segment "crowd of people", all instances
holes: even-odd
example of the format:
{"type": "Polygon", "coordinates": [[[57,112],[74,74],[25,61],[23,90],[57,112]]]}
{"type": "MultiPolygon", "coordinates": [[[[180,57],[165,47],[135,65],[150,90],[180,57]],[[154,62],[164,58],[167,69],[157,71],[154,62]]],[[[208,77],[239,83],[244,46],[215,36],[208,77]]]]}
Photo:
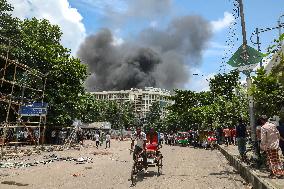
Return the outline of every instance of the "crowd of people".
{"type": "Polygon", "coordinates": [[[58,145],[63,145],[68,139],[73,140],[75,140],[73,142],[83,145],[84,144],[84,140],[90,140],[95,141],[96,145],[96,148],[98,148],[103,145],[103,144],[105,140],[105,148],[110,148],[110,144],[111,136],[109,132],[105,132],[98,130],[84,130],[79,127],[74,130],[68,129],[62,128],[64,129],[56,130],[57,129],[52,130],[50,135],[51,140],[51,144],[58,145]],[[74,132],[76,133],[71,133],[74,132]]]}
{"type": "MultiPolygon", "coordinates": [[[[6,130],[5,137],[5,142],[7,142],[16,141],[20,143],[33,144],[39,144],[40,136],[40,129],[38,128],[27,128],[23,127],[21,128],[16,128],[18,129],[12,128],[10,128],[6,130]]],[[[0,138],[3,138],[4,136],[4,131],[3,127],[0,131],[0,138]]]]}
{"type": "MultiPolygon", "coordinates": [[[[280,177],[284,176],[284,172],[283,165],[280,158],[279,153],[280,148],[283,156],[284,156],[284,120],[280,118],[279,124],[275,122],[277,120],[269,119],[264,115],[259,117],[257,121],[256,130],[256,137],[252,139],[251,131],[245,122],[241,119],[238,120],[238,124],[234,127],[219,127],[214,130],[193,130],[189,131],[186,138],[188,141],[187,145],[191,145],[194,147],[199,147],[207,149],[210,144],[214,141],[214,143],[221,145],[230,146],[237,146],[238,151],[242,161],[249,162],[247,155],[247,145],[251,144],[254,150],[257,154],[257,163],[259,167],[262,162],[270,171],[270,177],[280,177]]],[[[168,145],[179,145],[179,133],[175,132],[170,132],[162,135],[160,139],[162,143],[163,142],[168,145]]]]}

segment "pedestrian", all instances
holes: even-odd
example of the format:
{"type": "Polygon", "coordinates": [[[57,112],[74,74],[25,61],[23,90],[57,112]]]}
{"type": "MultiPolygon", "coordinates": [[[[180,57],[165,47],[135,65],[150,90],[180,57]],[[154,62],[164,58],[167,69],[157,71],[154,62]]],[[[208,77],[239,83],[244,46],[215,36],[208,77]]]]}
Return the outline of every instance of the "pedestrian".
{"type": "Polygon", "coordinates": [[[101,132],[100,135],[100,146],[102,146],[104,138],[104,132],[101,132]]]}
{"type": "Polygon", "coordinates": [[[56,130],[54,130],[51,132],[51,136],[52,144],[56,144],[56,130]]]}
{"type": "Polygon", "coordinates": [[[259,118],[256,123],[257,124],[256,127],[256,140],[255,144],[256,154],[258,159],[257,161],[258,167],[260,167],[262,163],[262,158],[260,149],[261,139],[261,131],[262,123],[260,118],[259,118]]]}
{"type": "Polygon", "coordinates": [[[163,144],[164,138],[164,133],[159,133],[159,143],[162,144],[163,144]]]}
{"type": "Polygon", "coordinates": [[[233,145],[236,145],[236,130],[237,129],[233,128],[229,131],[231,131],[231,141],[233,145]]]}
{"type": "Polygon", "coordinates": [[[172,135],[173,134],[169,133],[167,138],[168,140],[167,144],[170,145],[172,145],[171,141],[172,143],[172,135]]]}
{"type": "Polygon", "coordinates": [[[217,140],[217,144],[220,145],[221,144],[222,136],[222,132],[223,134],[222,129],[219,125],[216,129],[215,133],[217,140]]]}
{"type": "Polygon", "coordinates": [[[236,137],[238,149],[239,153],[243,162],[244,161],[246,160],[246,155],[245,157],[246,151],[246,132],[247,134],[246,125],[243,121],[244,120],[240,119],[238,121],[238,125],[236,127],[236,137]]]}
{"type": "Polygon", "coordinates": [[[272,178],[278,177],[282,177],[284,174],[282,163],[280,160],[279,153],[278,155],[279,147],[279,143],[280,135],[275,124],[268,121],[267,117],[265,116],[261,116],[261,124],[263,125],[261,128],[261,149],[265,151],[267,155],[267,161],[270,171],[270,175],[268,175],[272,178]]]}
{"type": "Polygon", "coordinates": [[[83,146],[84,142],[84,135],[83,131],[81,127],[79,127],[77,131],[77,142],[83,146]]]}
{"type": "Polygon", "coordinates": [[[28,134],[27,127],[24,131],[24,141],[27,142],[28,140],[29,132],[28,134]]]}
{"type": "Polygon", "coordinates": [[[279,132],[280,136],[280,139],[279,144],[283,157],[284,155],[284,119],[281,118],[279,121],[279,126],[277,128],[279,132]]]}
{"type": "Polygon", "coordinates": [[[225,137],[225,143],[227,147],[230,143],[231,133],[229,127],[227,126],[224,130],[223,128],[223,132],[225,137]]]}
{"type": "Polygon", "coordinates": [[[94,138],[95,138],[96,146],[97,150],[100,144],[100,137],[98,133],[99,132],[96,133],[94,138]]]}
{"type": "Polygon", "coordinates": [[[105,138],[106,136],[106,147],[107,149],[107,145],[110,149],[110,144],[111,136],[107,131],[105,138]]]}

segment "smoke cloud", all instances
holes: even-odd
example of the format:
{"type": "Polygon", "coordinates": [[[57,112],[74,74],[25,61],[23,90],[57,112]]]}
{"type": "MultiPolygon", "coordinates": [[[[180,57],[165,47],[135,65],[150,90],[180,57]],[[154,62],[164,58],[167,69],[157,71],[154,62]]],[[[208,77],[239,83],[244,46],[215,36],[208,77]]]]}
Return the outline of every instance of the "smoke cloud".
{"type": "Polygon", "coordinates": [[[164,88],[166,89],[183,88],[185,83],[189,81],[189,72],[190,68],[199,65],[202,57],[202,51],[207,47],[207,43],[212,34],[211,24],[199,16],[186,16],[175,19],[169,24],[167,28],[163,30],[159,30],[155,28],[148,28],[140,32],[135,40],[130,39],[119,45],[114,43],[114,37],[109,29],[102,29],[97,33],[86,38],[79,49],[78,54],[83,63],[87,64],[91,74],[86,83],[88,91],[115,90],[124,90],[132,88],[142,88],[147,86],[164,88]]]}

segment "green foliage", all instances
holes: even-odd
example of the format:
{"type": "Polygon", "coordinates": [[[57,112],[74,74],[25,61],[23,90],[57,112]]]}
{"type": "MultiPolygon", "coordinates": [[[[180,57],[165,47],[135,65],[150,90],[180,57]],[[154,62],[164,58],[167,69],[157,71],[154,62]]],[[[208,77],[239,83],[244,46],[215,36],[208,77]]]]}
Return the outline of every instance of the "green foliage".
{"type": "Polygon", "coordinates": [[[235,71],[223,75],[219,74],[210,80],[210,91],[197,93],[198,92],[189,91],[175,90],[175,95],[170,98],[176,102],[168,108],[170,112],[166,119],[167,126],[167,130],[182,131],[187,131],[191,129],[212,129],[218,126],[233,126],[237,124],[237,120],[241,117],[247,120],[248,118],[247,106],[248,102],[247,101],[245,92],[239,84],[239,74],[235,71]]]}
{"type": "MultiPolygon", "coordinates": [[[[1,42],[2,46],[0,48],[2,55],[6,52],[9,42],[5,39],[9,38],[10,42],[9,58],[24,64],[47,75],[45,97],[44,101],[49,103],[48,117],[47,122],[48,125],[70,125],[76,116],[77,112],[76,110],[79,105],[79,95],[84,93],[83,83],[87,76],[87,70],[85,65],[81,64],[80,60],[71,56],[70,51],[62,46],[61,41],[62,33],[59,26],[50,24],[49,20],[39,20],[34,18],[21,21],[16,18],[12,18],[10,13],[13,9],[5,0],[0,2],[0,18],[1,16],[0,26],[1,30],[0,35],[5,37],[1,42]]],[[[24,72],[19,71],[17,77],[21,79],[17,82],[24,83],[35,88],[42,89],[44,81],[35,78],[31,75],[27,75],[24,79],[24,72]]],[[[41,93],[26,90],[24,95],[34,100],[39,100],[41,93]]],[[[13,69],[9,68],[6,73],[7,77],[6,79],[12,79],[13,75],[13,69]]],[[[15,88],[15,96],[21,92],[19,88],[15,88]]],[[[1,65],[4,65],[2,60],[1,65]]],[[[7,91],[10,88],[6,87],[7,91]]]]}
{"type": "Polygon", "coordinates": [[[77,108],[77,115],[80,120],[85,123],[101,122],[105,122],[106,121],[111,123],[112,124],[112,128],[116,129],[127,128],[133,126],[135,117],[134,115],[134,111],[133,106],[130,102],[126,102],[122,104],[119,104],[113,101],[105,101],[97,100],[93,94],[87,93],[85,94],[80,96],[80,100],[79,105],[77,108]]]}
{"type": "Polygon", "coordinates": [[[281,109],[284,105],[284,93],[283,86],[282,84],[278,82],[277,77],[272,74],[266,74],[265,70],[263,69],[259,69],[256,76],[254,77],[253,78],[253,85],[251,91],[252,95],[254,96],[255,104],[256,111],[257,115],[266,115],[270,117],[274,115],[279,115],[281,109]]]}
{"type": "Polygon", "coordinates": [[[214,97],[222,96],[229,100],[229,99],[233,98],[234,94],[234,91],[235,87],[239,85],[239,73],[236,71],[231,71],[230,73],[222,75],[220,74],[214,75],[216,76],[212,79],[210,79],[210,89],[213,94],[214,97]]]}
{"type": "Polygon", "coordinates": [[[145,130],[148,131],[149,131],[150,128],[154,128],[157,131],[161,129],[162,121],[161,116],[161,112],[162,114],[161,109],[160,103],[161,102],[157,101],[151,104],[153,105],[150,107],[150,111],[148,113],[146,117],[146,122],[147,122],[145,130]]]}

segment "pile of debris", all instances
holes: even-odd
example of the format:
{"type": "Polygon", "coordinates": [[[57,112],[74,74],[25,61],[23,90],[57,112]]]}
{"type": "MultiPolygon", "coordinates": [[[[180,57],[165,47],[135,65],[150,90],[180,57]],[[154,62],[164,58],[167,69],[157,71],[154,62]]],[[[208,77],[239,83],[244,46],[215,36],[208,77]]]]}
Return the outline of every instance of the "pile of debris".
{"type": "Polygon", "coordinates": [[[72,161],[77,163],[75,164],[79,164],[92,163],[92,158],[88,157],[81,157],[77,158],[69,157],[60,157],[54,154],[46,156],[43,157],[44,160],[39,161],[27,162],[22,162],[24,161],[18,162],[13,162],[9,160],[8,160],[4,162],[0,162],[0,168],[23,168],[28,167],[37,166],[41,164],[45,165],[51,163],[61,161],[72,161]]]}

